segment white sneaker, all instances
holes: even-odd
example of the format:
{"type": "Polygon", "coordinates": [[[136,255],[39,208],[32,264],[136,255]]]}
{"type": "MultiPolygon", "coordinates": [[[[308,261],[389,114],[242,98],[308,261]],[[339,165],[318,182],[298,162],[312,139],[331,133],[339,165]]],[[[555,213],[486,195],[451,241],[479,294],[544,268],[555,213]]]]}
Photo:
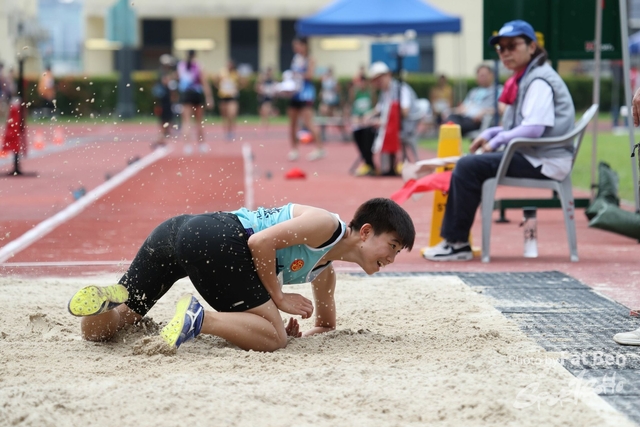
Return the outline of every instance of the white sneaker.
{"type": "Polygon", "coordinates": [[[209,145],[206,143],[200,143],[198,146],[199,152],[202,153],[207,153],[210,149],[209,145]]]}
{"type": "Polygon", "coordinates": [[[188,144],[183,147],[183,153],[186,155],[191,155],[193,152],[193,147],[189,144],[188,144]]]}
{"type": "Polygon", "coordinates": [[[325,158],[325,150],[323,149],[317,149],[313,151],[308,155],[308,160],[311,161],[315,161],[323,158],[324,156],[325,158]]]}
{"type": "Polygon", "coordinates": [[[619,344],[624,345],[636,345],[636,346],[640,345],[640,328],[630,332],[620,333],[614,335],[613,340],[619,344]]]}
{"type": "Polygon", "coordinates": [[[292,149],[288,154],[288,160],[290,161],[294,161],[298,159],[299,157],[299,153],[297,149],[292,149]]]}
{"type": "Polygon", "coordinates": [[[452,243],[445,240],[433,247],[427,248],[424,249],[422,254],[425,259],[433,261],[467,261],[473,259],[473,253],[470,245],[468,242],[452,243]]]}

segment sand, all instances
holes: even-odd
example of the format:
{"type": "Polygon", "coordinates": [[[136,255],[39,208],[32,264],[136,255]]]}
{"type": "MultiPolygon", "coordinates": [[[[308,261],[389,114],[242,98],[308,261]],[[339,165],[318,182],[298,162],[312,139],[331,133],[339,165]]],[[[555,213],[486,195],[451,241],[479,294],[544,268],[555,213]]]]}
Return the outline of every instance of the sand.
{"type": "MultiPolygon", "coordinates": [[[[118,276],[55,279],[0,278],[0,425],[33,426],[321,426],[502,425],[525,426],[618,426],[633,425],[562,367],[515,326],[491,306],[484,296],[473,291],[456,277],[356,278],[341,274],[336,293],[339,325],[336,331],[311,338],[291,339],[287,348],[271,353],[245,352],[216,337],[202,336],[173,352],[166,348],[156,332],[173,315],[173,305],[184,291],[194,291],[188,280],[179,281],[149,314],[149,318],[139,326],[122,331],[111,343],[91,343],[79,339],[79,321],[66,312],[67,300],[81,285],[112,283],[118,276]]],[[[288,289],[310,296],[309,285],[295,285],[288,289]]]]}

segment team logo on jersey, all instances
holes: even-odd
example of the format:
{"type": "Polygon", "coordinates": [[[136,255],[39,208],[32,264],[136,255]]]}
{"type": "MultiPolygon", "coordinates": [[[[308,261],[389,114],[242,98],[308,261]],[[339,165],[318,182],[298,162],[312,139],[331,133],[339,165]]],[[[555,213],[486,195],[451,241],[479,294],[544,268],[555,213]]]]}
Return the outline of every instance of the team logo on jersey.
{"type": "Polygon", "coordinates": [[[300,270],[304,265],[304,261],[300,259],[297,259],[293,261],[290,266],[290,270],[295,272],[296,271],[300,270]]]}

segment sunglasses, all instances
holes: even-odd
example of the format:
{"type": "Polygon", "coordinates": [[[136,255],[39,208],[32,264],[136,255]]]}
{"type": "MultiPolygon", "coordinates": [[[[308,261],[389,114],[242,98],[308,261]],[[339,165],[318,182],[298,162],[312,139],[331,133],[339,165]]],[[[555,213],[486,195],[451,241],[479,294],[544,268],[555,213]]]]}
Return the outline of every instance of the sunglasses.
{"type": "Polygon", "coordinates": [[[495,48],[498,54],[503,53],[509,51],[511,52],[515,50],[521,44],[526,43],[523,41],[515,41],[507,44],[505,43],[504,45],[500,44],[495,45],[495,48]]]}

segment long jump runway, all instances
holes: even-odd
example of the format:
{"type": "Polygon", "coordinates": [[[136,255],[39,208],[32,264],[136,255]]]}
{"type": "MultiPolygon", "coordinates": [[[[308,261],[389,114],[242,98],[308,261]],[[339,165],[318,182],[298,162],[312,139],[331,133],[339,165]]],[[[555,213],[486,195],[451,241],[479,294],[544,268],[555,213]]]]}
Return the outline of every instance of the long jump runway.
{"type": "MultiPolygon", "coordinates": [[[[119,161],[106,164],[94,161],[103,148],[99,146],[78,148],[64,153],[64,162],[57,156],[49,158],[47,162],[30,162],[41,170],[39,178],[8,178],[0,184],[6,185],[7,180],[15,180],[3,191],[7,201],[21,200],[23,204],[13,203],[4,213],[0,222],[5,244],[10,245],[25,233],[34,235],[19,251],[4,255],[0,246],[0,261],[6,261],[0,267],[2,274],[23,274],[33,275],[52,274],[72,275],[105,270],[105,266],[113,264],[118,271],[126,267],[126,261],[130,261],[150,231],[163,220],[182,213],[198,213],[234,209],[244,204],[244,189],[243,161],[241,156],[199,154],[186,157],[173,152],[158,157],[155,152],[149,154],[148,143],[144,142],[118,153],[119,161]],[[71,164],[69,174],[73,174],[71,182],[81,176],[88,192],[73,203],[70,191],[60,186],[54,169],[71,164]],[[96,188],[104,187],[124,173],[153,156],[157,158],[96,197],[89,200],[96,188]],[[60,213],[71,210],[78,204],[83,204],[82,209],[57,221],[54,227],[46,227],[46,233],[38,233],[37,227],[55,218],[54,208],[60,213]],[[54,167],[46,166],[52,162],[59,163],[54,167]],[[136,162],[124,162],[132,157],[136,162]],[[48,200],[54,201],[50,206],[48,200]]],[[[112,153],[120,147],[112,144],[103,154],[112,153]]],[[[65,181],[65,172],[58,172],[62,176],[65,181]]]]}

